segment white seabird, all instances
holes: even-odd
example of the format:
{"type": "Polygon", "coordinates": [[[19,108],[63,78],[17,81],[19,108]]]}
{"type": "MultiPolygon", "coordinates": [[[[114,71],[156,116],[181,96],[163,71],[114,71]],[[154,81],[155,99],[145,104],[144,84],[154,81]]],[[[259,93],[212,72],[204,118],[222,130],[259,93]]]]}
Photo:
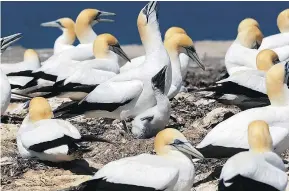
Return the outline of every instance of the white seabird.
{"type": "Polygon", "coordinates": [[[265,38],[264,38],[259,50],[267,49],[271,49],[285,46],[289,45],[289,9],[286,9],[279,14],[277,18],[277,25],[279,29],[280,33],[278,34],[272,35],[265,38]]]}
{"type": "Polygon", "coordinates": [[[249,123],[254,120],[264,120],[269,124],[273,142],[274,151],[279,154],[288,149],[289,145],[289,94],[287,83],[289,75],[289,63],[285,64],[277,64],[271,67],[271,68],[266,74],[266,86],[267,92],[271,105],[264,107],[250,109],[239,113],[218,124],[217,126],[213,128],[197,146],[200,152],[206,157],[229,157],[241,151],[247,150],[249,148],[248,141],[246,136],[249,123]]]}
{"type": "Polygon", "coordinates": [[[257,48],[258,50],[258,48],[262,42],[263,36],[262,32],[257,27],[253,26],[250,27],[242,30],[241,30],[238,34],[236,39],[229,48],[225,56],[225,64],[228,74],[231,75],[235,72],[252,68],[252,69],[256,69],[256,57],[258,53],[257,48]]]}
{"type": "Polygon", "coordinates": [[[262,190],[271,191],[285,191],[287,185],[288,179],[285,166],[281,158],[277,154],[273,152],[272,137],[271,137],[268,124],[264,121],[254,121],[249,124],[248,133],[249,151],[242,152],[235,155],[229,159],[227,161],[222,169],[218,189],[220,191],[234,190],[235,191],[262,190]]]}
{"type": "MultiPolygon", "coordinates": [[[[204,71],[206,69],[205,68],[198,56],[194,47],[193,42],[191,38],[185,34],[176,34],[171,37],[166,40],[165,39],[165,44],[166,50],[167,50],[171,61],[172,73],[172,81],[170,89],[167,95],[169,99],[171,99],[175,97],[179,92],[181,88],[183,80],[181,71],[180,54],[181,53],[185,54],[188,57],[193,61],[197,63],[204,71]]],[[[189,62],[188,59],[187,62],[189,62]]]]}
{"type": "Polygon", "coordinates": [[[84,152],[89,150],[88,148],[78,145],[82,142],[89,142],[94,141],[109,142],[105,140],[95,137],[91,135],[81,135],[75,126],[73,126],[70,122],[62,120],[55,119],[51,119],[53,115],[51,108],[48,102],[45,98],[40,97],[36,97],[31,100],[29,106],[29,112],[23,121],[18,131],[17,136],[17,145],[20,155],[24,158],[36,157],[38,159],[46,161],[58,162],[65,161],[69,161],[81,158],[83,153],[84,152]]]}
{"type": "Polygon", "coordinates": [[[195,175],[195,171],[191,156],[192,155],[202,160],[203,157],[188,141],[182,133],[175,129],[167,128],[157,134],[154,143],[154,149],[157,155],[143,154],[136,156],[123,158],[109,163],[103,167],[94,175],[92,179],[85,182],[72,189],[74,190],[113,190],[159,190],[190,191],[193,185],[195,175]]]}
{"type": "MultiPolygon", "coordinates": [[[[119,63],[118,56],[120,56],[126,60],[129,60],[128,56],[125,53],[120,46],[118,41],[113,35],[106,33],[107,34],[102,34],[96,37],[93,48],[95,59],[90,60],[81,62],[71,66],[69,69],[61,73],[57,78],[56,82],[53,86],[41,88],[31,92],[51,92],[43,97],[48,97],[57,96],[61,98],[69,98],[73,100],[81,100],[97,86],[102,83],[106,81],[114,76],[119,73],[119,63]]],[[[58,68],[61,70],[61,64],[58,68]]]]}
{"type": "Polygon", "coordinates": [[[157,102],[156,106],[153,107],[136,116],[132,122],[132,134],[138,138],[149,138],[155,136],[159,131],[163,130],[168,123],[170,118],[171,107],[170,102],[166,95],[164,94],[165,90],[165,85],[166,75],[165,77],[167,66],[165,66],[161,71],[152,78],[152,87],[154,91],[156,100],[157,102]]]}
{"type": "Polygon", "coordinates": [[[69,18],[61,18],[54,21],[47,22],[43,23],[41,23],[41,26],[46,27],[55,27],[60,29],[63,33],[55,40],[54,45],[54,54],[57,54],[65,50],[72,48],[74,48],[73,44],[76,38],[75,29],[75,24],[73,20],[69,18]]]}
{"type": "Polygon", "coordinates": [[[159,29],[157,9],[157,2],[150,2],[140,11],[137,22],[138,27],[141,39],[146,51],[146,58],[145,63],[141,66],[123,73],[121,73],[96,87],[87,97],[80,102],[65,108],[61,113],[55,113],[55,116],[64,118],[71,117],[83,114],[87,117],[102,117],[119,119],[124,120],[127,118],[134,117],[148,109],[156,105],[156,101],[151,83],[151,78],[159,72],[164,66],[168,66],[166,77],[167,77],[165,85],[165,92],[167,93],[171,84],[171,66],[169,57],[164,47],[159,29]]]}

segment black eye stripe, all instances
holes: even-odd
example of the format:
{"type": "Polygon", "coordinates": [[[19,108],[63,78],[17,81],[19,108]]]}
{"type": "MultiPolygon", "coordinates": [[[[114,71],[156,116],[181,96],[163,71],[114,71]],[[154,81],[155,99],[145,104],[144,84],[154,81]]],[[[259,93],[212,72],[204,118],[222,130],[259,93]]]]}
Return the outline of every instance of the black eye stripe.
{"type": "Polygon", "coordinates": [[[58,24],[63,28],[65,28],[61,23],[60,21],[56,21],[57,25],[58,24]]]}

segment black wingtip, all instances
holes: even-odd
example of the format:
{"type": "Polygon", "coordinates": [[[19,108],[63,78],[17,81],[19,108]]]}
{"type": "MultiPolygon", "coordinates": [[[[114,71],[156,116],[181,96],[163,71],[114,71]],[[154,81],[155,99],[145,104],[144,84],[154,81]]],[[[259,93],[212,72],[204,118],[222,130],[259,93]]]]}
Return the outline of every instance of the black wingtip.
{"type": "Polygon", "coordinates": [[[153,90],[154,89],[159,89],[163,94],[165,90],[166,72],[167,68],[169,66],[165,66],[152,78],[151,82],[152,81],[153,90]]]}

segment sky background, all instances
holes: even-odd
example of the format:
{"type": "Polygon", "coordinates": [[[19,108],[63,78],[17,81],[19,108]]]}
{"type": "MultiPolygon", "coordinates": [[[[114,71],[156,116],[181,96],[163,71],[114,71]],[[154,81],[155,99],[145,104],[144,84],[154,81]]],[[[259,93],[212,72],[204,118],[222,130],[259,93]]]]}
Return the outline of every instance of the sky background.
{"type": "MultiPolygon", "coordinates": [[[[48,28],[40,27],[40,23],[55,20],[62,17],[69,17],[75,20],[80,11],[86,8],[94,8],[105,11],[113,12],[117,14],[114,18],[115,23],[101,23],[94,26],[94,29],[97,34],[108,32],[116,36],[121,44],[141,44],[140,38],[137,30],[136,21],[139,11],[145,6],[146,2],[103,2],[99,1],[89,2],[43,2],[1,2],[1,36],[4,36],[19,32],[23,33],[23,38],[17,43],[27,48],[52,48],[55,40],[62,32],[56,28],[48,28]]],[[[279,13],[283,10],[289,7],[289,2],[183,2],[180,1],[176,2],[159,2],[159,14],[160,28],[163,35],[170,26],[179,26],[184,28],[194,41],[203,40],[230,40],[235,38],[238,24],[243,19],[247,17],[255,18],[261,24],[261,29],[265,36],[278,33],[278,29],[276,25],[276,20],[279,13]]]]}

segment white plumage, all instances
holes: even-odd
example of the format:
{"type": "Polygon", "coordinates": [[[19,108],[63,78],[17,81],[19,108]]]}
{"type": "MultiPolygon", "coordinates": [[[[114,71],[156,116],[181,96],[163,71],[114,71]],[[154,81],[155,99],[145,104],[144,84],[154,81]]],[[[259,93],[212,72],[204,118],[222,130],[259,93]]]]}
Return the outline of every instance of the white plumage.
{"type": "MultiPolygon", "coordinates": [[[[259,153],[255,153],[248,151],[242,152],[237,154],[229,159],[225,164],[223,168],[220,176],[220,180],[224,186],[229,188],[234,187],[237,191],[235,184],[243,184],[243,188],[244,187],[250,187],[254,190],[254,185],[252,182],[258,182],[262,184],[263,188],[265,187],[269,190],[273,190],[271,187],[275,188],[277,190],[284,191],[286,188],[288,180],[287,174],[285,173],[286,169],[281,158],[276,154],[272,152],[259,153]],[[240,179],[240,177],[253,180],[249,183],[252,185],[244,185],[249,182],[244,181],[239,183],[240,180],[234,180],[238,177],[240,179]]],[[[220,190],[227,190],[225,189],[219,189],[220,190]]]]}
{"type": "Polygon", "coordinates": [[[5,112],[10,102],[11,96],[11,87],[7,77],[2,71],[1,69],[0,72],[0,79],[1,95],[0,97],[1,101],[1,115],[5,112]]]}

